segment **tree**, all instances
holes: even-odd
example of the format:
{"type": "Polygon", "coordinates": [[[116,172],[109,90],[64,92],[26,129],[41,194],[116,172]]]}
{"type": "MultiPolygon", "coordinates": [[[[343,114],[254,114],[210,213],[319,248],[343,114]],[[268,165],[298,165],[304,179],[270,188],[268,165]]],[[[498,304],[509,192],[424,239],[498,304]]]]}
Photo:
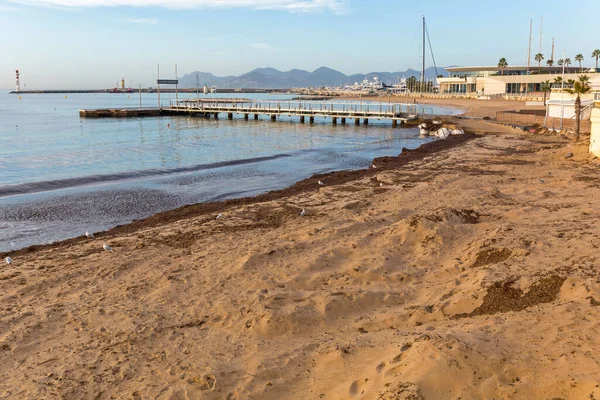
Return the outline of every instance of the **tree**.
{"type": "Polygon", "coordinates": [[[563,83],[563,80],[561,76],[559,76],[555,78],[554,81],[555,84],[560,85],[563,83]]]}
{"type": "Polygon", "coordinates": [[[552,67],[554,63],[555,62],[551,59],[548,59],[546,63],[548,67],[552,67]]]}
{"type": "Polygon", "coordinates": [[[559,59],[557,64],[562,67],[564,64],[564,59],[559,59]]]}
{"type": "Polygon", "coordinates": [[[575,106],[576,125],[575,132],[575,141],[579,140],[580,133],[581,111],[582,113],[581,100],[581,95],[588,93],[591,89],[589,82],[589,77],[585,75],[581,75],[577,81],[575,81],[572,88],[566,89],[568,93],[576,95],[575,106]]]}
{"type": "Polygon", "coordinates": [[[544,55],[541,53],[539,53],[535,55],[535,59],[538,63],[539,72],[540,70],[541,72],[541,61],[544,60],[544,55]]]}
{"type": "Polygon", "coordinates": [[[598,61],[600,57],[600,49],[597,49],[593,51],[592,56],[593,57],[596,59],[596,70],[598,70],[598,61]]]}
{"type": "Polygon", "coordinates": [[[508,64],[506,58],[502,57],[503,58],[500,58],[498,63],[498,67],[501,71],[501,75],[503,75],[505,68],[509,67],[508,66],[508,64]]]}
{"type": "Polygon", "coordinates": [[[564,61],[565,66],[568,68],[570,66],[572,62],[570,58],[566,58],[564,61]]]}
{"type": "Polygon", "coordinates": [[[551,86],[552,88],[551,82],[548,80],[544,82],[542,82],[541,87],[541,89],[544,94],[544,107],[546,104],[547,93],[551,91],[551,86]]]}
{"type": "Polygon", "coordinates": [[[582,71],[582,61],[584,60],[584,56],[581,54],[577,54],[575,57],[575,61],[579,63],[579,69],[581,73],[582,71]]]}

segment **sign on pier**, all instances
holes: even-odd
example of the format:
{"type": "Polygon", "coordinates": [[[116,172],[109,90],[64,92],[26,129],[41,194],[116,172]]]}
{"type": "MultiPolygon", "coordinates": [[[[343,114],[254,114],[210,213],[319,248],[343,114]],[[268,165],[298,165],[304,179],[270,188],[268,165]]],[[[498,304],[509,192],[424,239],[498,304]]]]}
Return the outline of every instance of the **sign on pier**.
{"type": "Polygon", "coordinates": [[[160,79],[158,79],[157,82],[157,84],[161,84],[176,85],[178,84],[178,80],[160,79]]]}

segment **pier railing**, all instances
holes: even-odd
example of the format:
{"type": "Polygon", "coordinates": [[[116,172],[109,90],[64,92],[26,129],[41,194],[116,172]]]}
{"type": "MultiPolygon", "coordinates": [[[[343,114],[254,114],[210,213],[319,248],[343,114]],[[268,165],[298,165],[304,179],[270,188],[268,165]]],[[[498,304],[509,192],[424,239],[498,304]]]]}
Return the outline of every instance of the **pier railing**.
{"type": "Polygon", "coordinates": [[[283,101],[267,101],[227,102],[217,101],[213,102],[188,100],[181,101],[170,101],[169,110],[176,110],[193,112],[216,113],[261,114],[307,116],[315,116],[356,118],[363,117],[394,119],[405,119],[422,114],[433,114],[433,109],[427,110],[415,104],[389,103],[345,102],[283,101]]]}

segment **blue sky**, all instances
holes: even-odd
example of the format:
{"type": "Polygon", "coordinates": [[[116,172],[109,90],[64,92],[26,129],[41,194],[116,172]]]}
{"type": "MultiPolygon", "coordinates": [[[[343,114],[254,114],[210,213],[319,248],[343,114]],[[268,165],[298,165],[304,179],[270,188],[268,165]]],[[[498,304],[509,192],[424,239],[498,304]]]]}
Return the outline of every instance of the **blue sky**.
{"type": "Polygon", "coordinates": [[[600,14],[600,0],[582,0],[575,2],[548,0],[513,1],[461,0],[448,1],[360,0],[0,0],[0,88],[14,88],[14,70],[18,68],[28,89],[51,88],[111,88],[122,76],[130,86],[151,85],[156,78],[156,63],[161,62],[162,77],[171,79],[177,62],[180,75],[198,70],[222,75],[237,75],[259,67],[272,67],[284,70],[295,68],[312,70],[324,65],[348,73],[379,71],[399,71],[419,67],[421,14],[426,16],[438,66],[457,65],[495,65],[499,57],[506,57],[510,65],[526,64],[530,18],[534,21],[533,55],[539,50],[540,17],[544,18],[543,53],[549,58],[552,36],[556,41],[556,53],[561,55],[564,49],[572,59],[576,53],[583,53],[589,66],[594,64],[590,56],[593,49],[600,48],[600,40],[594,19],[600,14]]]}

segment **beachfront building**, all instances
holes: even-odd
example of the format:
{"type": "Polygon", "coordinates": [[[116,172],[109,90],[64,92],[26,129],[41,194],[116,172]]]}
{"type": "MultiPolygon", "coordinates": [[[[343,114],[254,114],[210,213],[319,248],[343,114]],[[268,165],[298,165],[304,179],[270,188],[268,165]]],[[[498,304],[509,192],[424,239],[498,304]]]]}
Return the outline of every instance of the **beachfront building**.
{"type": "MultiPolygon", "coordinates": [[[[547,81],[553,82],[558,77],[563,77],[563,67],[511,66],[502,69],[498,67],[488,66],[480,66],[478,67],[450,67],[446,69],[450,75],[449,77],[437,78],[440,93],[444,93],[485,96],[536,93],[542,93],[541,85],[547,81]]],[[[598,86],[600,91],[600,73],[594,69],[586,69],[580,70],[578,66],[565,68],[564,80],[577,80],[579,76],[584,74],[590,76],[593,87],[598,86]]]]}

